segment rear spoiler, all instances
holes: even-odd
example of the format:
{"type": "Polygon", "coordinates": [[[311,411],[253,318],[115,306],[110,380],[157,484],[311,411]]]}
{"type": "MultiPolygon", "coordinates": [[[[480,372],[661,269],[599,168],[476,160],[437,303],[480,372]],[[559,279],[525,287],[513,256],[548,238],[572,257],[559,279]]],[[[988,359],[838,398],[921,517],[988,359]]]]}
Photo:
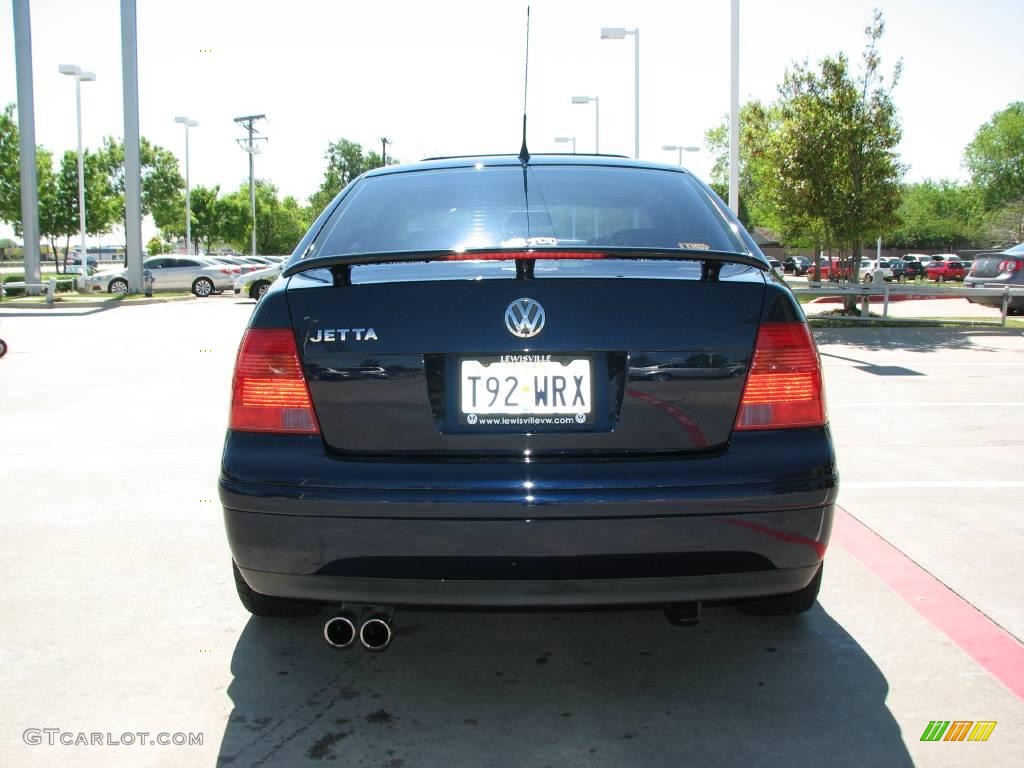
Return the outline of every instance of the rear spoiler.
{"type": "Polygon", "coordinates": [[[645,260],[659,259],[701,262],[701,280],[717,281],[722,264],[742,264],[769,272],[770,264],[762,257],[748,253],[695,249],[675,249],[623,247],[559,247],[555,248],[485,249],[463,251],[445,250],[372,253],[320,256],[295,261],[282,270],[282,278],[315,269],[328,269],[333,273],[335,285],[351,285],[350,274],[351,267],[365,265],[438,261],[505,260],[516,261],[518,279],[532,279],[535,260],[574,259],[582,260],[603,258],[645,260]]]}

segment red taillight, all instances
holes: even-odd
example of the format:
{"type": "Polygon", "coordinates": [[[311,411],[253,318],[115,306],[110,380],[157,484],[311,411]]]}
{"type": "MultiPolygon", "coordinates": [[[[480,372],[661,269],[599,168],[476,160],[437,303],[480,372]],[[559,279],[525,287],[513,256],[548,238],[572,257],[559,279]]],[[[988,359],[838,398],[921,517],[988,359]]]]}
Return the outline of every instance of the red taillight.
{"type": "Polygon", "coordinates": [[[492,252],[471,252],[446,255],[441,259],[448,261],[473,260],[570,260],[575,259],[582,260],[605,259],[605,254],[597,252],[567,251],[494,251],[492,252]]]}
{"type": "Polygon", "coordinates": [[[758,333],[752,362],[735,424],[735,430],[750,430],[818,426],[826,424],[826,416],[820,362],[808,328],[805,323],[762,323],[758,333]]]}
{"type": "Polygon", "coordinates": [[[1011,272],[1022,271],[1024,268],[1024,262],[1013,259],[1009,259],[999,263],[998,268],[999,272],[1011,272]]]}
{"type": "Polygon", "coordinates": [[[299,359],[293,332],[287,329],[249,329],[243,338],[237,358],[233,383],[231,413],[229,427],[234,430],[260,432],[318,434],[319,428],[299,359]]]}

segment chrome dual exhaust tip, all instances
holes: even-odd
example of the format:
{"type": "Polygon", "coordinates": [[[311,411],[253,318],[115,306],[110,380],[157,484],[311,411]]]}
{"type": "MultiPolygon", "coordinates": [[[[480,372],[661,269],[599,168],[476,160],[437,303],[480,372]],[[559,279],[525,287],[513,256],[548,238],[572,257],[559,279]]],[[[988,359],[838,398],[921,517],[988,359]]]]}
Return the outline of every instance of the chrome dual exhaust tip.
{"type": "Polygon", "coordinates": [[[373,616],[362,623],[359,632],[359,638],[362,645],[369,651],[384,651],[391,642],[393,634],[389,618],[385,616],[373,616]]]}
{"type": "Polygon", "coordinates": [[[389,646],[393,638],[392,619],[393,609],[369,606],[353,607],[349,604],[343,607],[339,614],[327,620],[323,628],[324,639],[332,648],[343,649],[354,645],[357,638],[362,646],[368,651],[383,651],[389,646]]]}
{"type": "Polygon", "coordinates": [[[324,624],[323,632],[326,642],[332,647],[341,649],[351,646],[355,640],[357,635],[355,623],[351,617],[346,614],[342,614],[331,618],[324,624]]]}

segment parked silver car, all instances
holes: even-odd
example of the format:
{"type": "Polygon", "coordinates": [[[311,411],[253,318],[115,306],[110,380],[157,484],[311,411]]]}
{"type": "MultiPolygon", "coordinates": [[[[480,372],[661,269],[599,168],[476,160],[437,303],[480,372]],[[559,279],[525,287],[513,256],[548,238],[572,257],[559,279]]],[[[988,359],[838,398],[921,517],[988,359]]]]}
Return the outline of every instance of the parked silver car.
{"type": "MultiPolygon", "coordinates": [[[[1024,287],[1024,242],[997,253],[981,253],[976,256],[970,271],[964,279],[964,287],[973,287],[1002,288],[1008,286],[1013,288],[1024,287]]],[[[971,303],[993,307],[1002,307],[1002,298],[998,296],[967,297],[971,303]]],[[[1010,298],[1007,309],[1009,314],[1018,315],[1024,313],[1024,296],[1015,296],[1010,298]]]]}
{"type": "Polygon", "coordinates": [[[234,294],[246,293],[252,299],[260,299],[272,283],[280,276],[282,264],[276,264],[263,269],[236,276],[234,280],[234,294]]]}
{"type": "MultiPolygon", "coordinates": [[[[143,268],[151,273],[154,280],[153,287],[154,291],[180,291],[189,290],[197,296],[204,297],[213,293],[231,289],[233,274],[229,266],[215,263],[200,257],[156,256],[143,260],[143,268]]],[[[111,293],[126,293],[128,289],[127,268],[100,271],[89,278],[88,283],[91,291],[103,291],[111,293]]]]}

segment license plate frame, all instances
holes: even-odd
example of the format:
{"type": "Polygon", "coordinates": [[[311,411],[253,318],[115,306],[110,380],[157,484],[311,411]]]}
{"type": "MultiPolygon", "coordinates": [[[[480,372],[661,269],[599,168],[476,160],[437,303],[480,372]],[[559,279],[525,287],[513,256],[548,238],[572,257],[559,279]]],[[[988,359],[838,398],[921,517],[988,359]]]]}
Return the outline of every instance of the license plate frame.
{"type": "Polygon", "coordinates": [[[597,418],[596,398],[597,394],[596,367],[593,356],[584,354],[506,354],[502,355],[464,355],[457,358],[454,405],[459,424],[470,428],[491,427],[502,429],[521,427],[529,430],[566,429],[571,430],[592,427],[597,418]],[[547,377],[547,405],[538,405],[539,379],[536,384],[526,378],[547,377]],[[501,388],[496,399],[484,379],[487,375],[499,378],[501,388]],[[472,403],[470,376],[480,377],[476,383],[476,403],[472,403]],[[565,376],[564,388],[560,389],[560,399],[555,389],[555,376],[565,376]],[[507,405],[510,388],[517,394],[511,398],[514,405],[507,405]],[[513,385],[508,382],[509,375],[518,379],[513,385]]]}

